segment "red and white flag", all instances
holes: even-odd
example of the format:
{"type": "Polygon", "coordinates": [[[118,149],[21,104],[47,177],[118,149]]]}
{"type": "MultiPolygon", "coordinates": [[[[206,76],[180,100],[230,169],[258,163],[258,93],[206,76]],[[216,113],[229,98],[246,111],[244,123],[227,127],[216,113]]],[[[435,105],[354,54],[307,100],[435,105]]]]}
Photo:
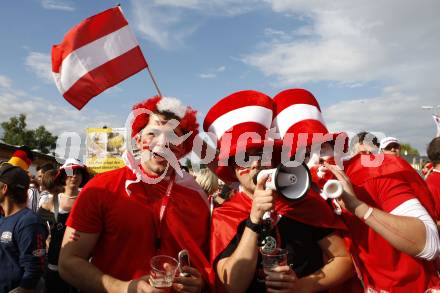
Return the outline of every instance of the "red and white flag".
{"type": "Polygon", "coordinates": [[[76,108],[81,109],[90,99],[148,66],[133,32],[119,7],[114,7],[86,19],[71,29],[65,36],[61,44],[52,46],[52,70],[56,85],[64,98],[76,108]]]}
{"type": "Polygon", "coordinates": [[[437,128],[437,132],[436,137],[440,137],[440,116],[436,115],[433,115],[433,118],[437,128]]]}

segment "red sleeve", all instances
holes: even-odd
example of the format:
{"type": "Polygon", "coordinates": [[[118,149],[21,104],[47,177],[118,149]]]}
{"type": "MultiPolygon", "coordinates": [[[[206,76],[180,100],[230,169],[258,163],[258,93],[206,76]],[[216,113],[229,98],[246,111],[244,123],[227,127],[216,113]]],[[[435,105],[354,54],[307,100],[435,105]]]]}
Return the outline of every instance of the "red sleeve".
{"type": "Polygon", "coordinates": [[[417,198],[416,194],[409,183],[399,174],[394,174],[386,176],[377,177],[366,182],[366,188],[376,203],[382,210],[386,212],[390,212],[403,203],[411,199],[417,198]]]}
{"type": "Polygon", "coordinates": [[[437,217],[436,218],[437,221],[440,220],[440,172],[438,176],[435,172],[434,174],[429,175],[427,179],[426,178],[426,182],[430,190],[433,200],[437,217]]]}
{"type": "Polygon", "coordinates": [[[103,204],[103,191],[96,187],[94,183],[90,181],[85,188],[81,191],[78,197],[73,206],[68,219],[66,225],[72,228],[81,232],[90,233],[97,233],[101,232],[103,225],[103,219],[105,219],[105,215],[103,213],[104,209],[102,209],[103,204]]]}

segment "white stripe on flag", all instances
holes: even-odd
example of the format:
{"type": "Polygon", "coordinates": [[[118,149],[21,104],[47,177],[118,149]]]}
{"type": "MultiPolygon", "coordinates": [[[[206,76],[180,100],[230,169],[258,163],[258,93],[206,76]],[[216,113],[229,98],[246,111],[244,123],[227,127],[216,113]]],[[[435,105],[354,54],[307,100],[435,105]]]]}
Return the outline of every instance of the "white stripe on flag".
{"type": "Polygon", "coordinates": [[[301,121],[311,119],[320,121],[325,126],[324,120],[321,113],[316,106],[308,104],[296,104],[290,106],[286,108],[277,115],[273,121],[273,125],[277,127],[277,130],[282,138],[291,126],[301,121]]]}
{"type": "Polygon", "coordinates": [[[249,122],[253,122],[258,123],[269,129],[271,124],[272,118],[272,110],[264,107],[258,106],[246,106],[231,111],[224,114],[215,120],[211,125],[208,130],[209,132],[213,132],[219,140],[223,134],[228,130],[234,126],[243,123],[249,122]]]}
{"type": "Polygon", "coordinates": [[[72,52],[67,56],[63,60],[60,71],[60,83],[58,87],[62,94],[63,94],[73,86],[79,79],[90,71],[138,46],[138,43],[133,33],[128,25],[116,31],[92,42],[72,52]]]}

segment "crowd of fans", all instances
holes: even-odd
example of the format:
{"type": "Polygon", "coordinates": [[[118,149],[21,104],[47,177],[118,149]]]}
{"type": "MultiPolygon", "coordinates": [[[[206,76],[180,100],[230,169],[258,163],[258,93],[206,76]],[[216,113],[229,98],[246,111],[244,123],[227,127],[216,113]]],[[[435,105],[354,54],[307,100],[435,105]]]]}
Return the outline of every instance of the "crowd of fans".
{"type": "Polygon", "coordinates": [[[8,292],[12,289],[19,288],[26,290],[36,290],[42,292],[76,292],[76,290],[59,277],[57,265],[66,223],[69,213],[79,193],[79,189],[89,180],[89,174],[85,165],[74,159],[69,159],[59,168],[49,163],[37,167],[35,176],[28,171],[29,166],[33,158],[32,152],[26,147],[22,147],[14,153],[9,161],[2,163],[0,183],[7,186],[6,191],[2,194],[0,216],[0,230],[3,248],[0,252],[1,265],[0,292],[8,292]],[[22,186],[20,190],[13,186],[22,186]],[[8,233],[13,233],[8,240],[8,233]]]}
{"type": "MultiPolygon", "coordinates": [[[[234,163],[226,167],[204,168],[196,172],[190,169],[181,177],[169,170],[162,182],[144,183],[143,177],[155,178],[165,172],[167,148],[180,160],[192,149],[187,143],[170,147],[160,139],[162,133],[172,132],[180,136],[190,133],[197,134],[198,125],[194,110],[173,99],[157,97],[136,105],[135,109],[149,109],[153,114],[141,114],[133,124],[133,132],[137,147],[144,152],[139,166],[128,156],[125,167],[91,178],[86,166],[76,159],[69,159],[61,166],[46,164],[37,167],[36,175],[27,171],[34,157],[28,147],[20,147],[0,169],[0,292],[100,292],[165,292],[158,288],[153,288],[145,277],[149,274],[149,259],[158,253],[176,257],[181,249],[189,250],[191,265],[180,268],[185,274],[174,278],[173,291],[180,292],[325,292],[331,289],[336,292],[420,292],[440,290],[438,275],[440,211],[440,137],[432,139],[427,148],[429,162],[425,162],[420,176],[400,157],[400,141],[393,137],[386,137],[379,141],[371,132],[360,132],[350,140],[350,156],[343,171],[335,166],[321,153],[319,163],[343,185],[344,193],[340,200],[323,200],[316,189],[311,188],[303,203],[291,203],[283,199],[274,191],[265,189],[267,177],[255,183],[253,177],[262,167],[262,144],[240,149],[238,142],[228,154],[216,153],[228,160],[242,151],[255,159],[244,166],[234,163]],[[260,248],[268,238],[289,251],[288,264],[277,267],[271,272],[262,271],[260,248]],[[365,171],[355,160],[362,156],[378,156],[384,154],[383,165],[365,171]],[[265,214],[270,210],[278,217],[267,234],[262,232],[265,214]],[[343,210],[341,217],[332,211],[335,204],[343,210]],[[172,128],[167,122],[174,119],[180,122],[179,126],[172,128]]],[[[215,105],[205,120],[204,127],[209,131],[216,120],[212,113],[222,112],[228,100],[238,98],[229,96],[215,105]]],[[[305,157],[310,161],[313,155],[307,141],[305,157]]],[[[256,95],[264,103],[273,103],[272,98],[256,95]]],[[[334,140],[322,144],[333,151],[334,140]]],[[[220,143],[226,131],[216,135],[220,143]]]]}

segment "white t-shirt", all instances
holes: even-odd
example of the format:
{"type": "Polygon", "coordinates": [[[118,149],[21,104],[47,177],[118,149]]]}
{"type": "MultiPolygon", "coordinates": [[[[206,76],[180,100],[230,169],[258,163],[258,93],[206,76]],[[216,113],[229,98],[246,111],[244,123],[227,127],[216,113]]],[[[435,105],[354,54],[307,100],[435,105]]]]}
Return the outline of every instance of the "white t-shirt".
{"type": "Polygon", "coordinates": [[[41,192],[40,197],[38,204],[38,208],[39,208],[43,205],[49,202],[53,199],[53,195],[47,191],[46,190],[41,192]]]}

